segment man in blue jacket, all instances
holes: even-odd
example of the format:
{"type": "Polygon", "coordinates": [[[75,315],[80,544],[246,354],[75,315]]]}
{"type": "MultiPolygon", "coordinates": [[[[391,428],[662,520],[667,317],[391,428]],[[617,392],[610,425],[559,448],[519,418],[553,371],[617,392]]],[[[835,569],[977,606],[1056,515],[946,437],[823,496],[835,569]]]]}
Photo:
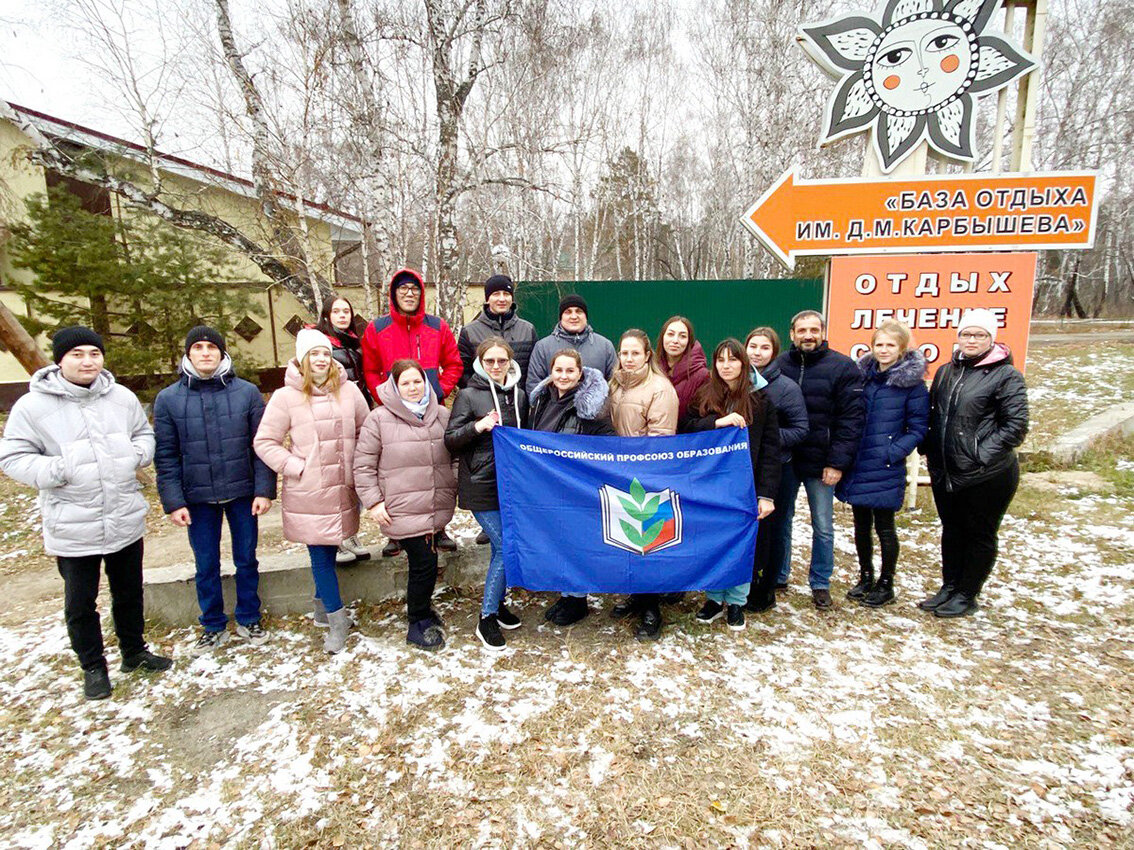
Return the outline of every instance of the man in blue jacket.
{"type": "Polygon", "coordinates": [[[267,513],[276,494],[276,475],[257,456],[251,446],[266,405],[256,386],[236,376],[221,333],[212,328],[198,325],[188,333],[178,382],[160,391],[154,403],[157,485],[163,508],[173,523],[187,529],[196,564],[196,586],[203,631],[192,652],[203,656],[225,642],[227,625],[220,575],[220,541],[222,522],[227,517],[235,566],[237,635],[258,645],[268,638],[261,624],[257,558],[258,516],[267,513]]]}
{"type": "Polygon", "coordinates": [[[774,361],[783,375],[799,384],[805,401],[809,423],[808,435],[792,449],[792,463],[784,465],[777,502],[777,512],[781,512],[772,544],[769,568],[778,570],[778,586],[786,588],[790,572],[792,526],[796,499],[801,484],[807,495],[812,527],[812,544],[809,581],[815,608],[828,610],[832,605],[829,588],[834,566],[833,502],[835,485],[852,465],[864,424],[863,386],[861,372],[848,356],[828,349],[825,322],[819,311],[805,310],[793,316],[790,333],[792,347],[774,361]]]}

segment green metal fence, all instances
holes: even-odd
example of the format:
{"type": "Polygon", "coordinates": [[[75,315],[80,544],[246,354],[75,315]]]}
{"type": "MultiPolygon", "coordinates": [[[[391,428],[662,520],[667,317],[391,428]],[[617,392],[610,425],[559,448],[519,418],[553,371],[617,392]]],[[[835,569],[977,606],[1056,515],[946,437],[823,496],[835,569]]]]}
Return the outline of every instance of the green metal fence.
{"type": "Polygon", "coordinates": [[[554,281],[518,282],[516,296],[520,315],[534,323],[541,337],[549,333],[558,321],[558,302],[563,295],[577,293],[587,301],[589,319],[596,331],[616,342],[626,328],[639,327],[655,340],[663,322],[672,315],[681,314],[691,320],[707,355],[719,341],[731,335],[742,340],[752,328],[763,325],[771,326],[778,331],[785,346],[791,316],[803,309],[821,310],[823,305],[823,281],[819,279],[762,280],[554,281]]]}

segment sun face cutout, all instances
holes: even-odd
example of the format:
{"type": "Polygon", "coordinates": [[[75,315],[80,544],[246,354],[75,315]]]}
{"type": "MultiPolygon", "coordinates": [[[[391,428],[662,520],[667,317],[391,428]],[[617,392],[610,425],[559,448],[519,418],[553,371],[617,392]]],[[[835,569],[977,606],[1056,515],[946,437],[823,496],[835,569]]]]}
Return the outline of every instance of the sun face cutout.
{"type": "Polygon", "coordinates": [[[947,157],[972,162],[975,130],[972,118],[975,97],[997,91],[1037,66],[1031,57],[999,36],[982,34],[1003,0],[889,0],[878,19],[857,14],[801,29],[801,42],[811,57],[840,81],[828,104],[822,144],[858,132],[873,130],[873,144],[885,174],[892,170],[927,136],[930,146],[947,157]]]}

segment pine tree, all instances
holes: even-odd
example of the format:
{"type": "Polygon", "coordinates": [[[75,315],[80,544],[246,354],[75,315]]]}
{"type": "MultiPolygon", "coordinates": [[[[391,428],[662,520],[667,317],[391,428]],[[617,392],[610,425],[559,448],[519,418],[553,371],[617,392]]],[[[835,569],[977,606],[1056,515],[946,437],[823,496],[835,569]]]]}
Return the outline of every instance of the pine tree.
{"type": "Polygon", "coordinates": [[[102,335],[107,345],[107,360],[116,375],[145,376],[174,373],[180,363],[186,331],[198,324],[209,324],[227,335],[245,313],[261,313],[246,294],[235,289],[226,268],[228,253],[197,234],[172,227],[156,219],[95,214],[84,210],[80,199],[60,186],[27,198],[27,222],[12,225],[12,265],[33,272],[36,281],[29,283],[13,282],[13,288],[28,301],[32,318],[20,319],[32,335],[70,324],[87,324],[102,335]]]}

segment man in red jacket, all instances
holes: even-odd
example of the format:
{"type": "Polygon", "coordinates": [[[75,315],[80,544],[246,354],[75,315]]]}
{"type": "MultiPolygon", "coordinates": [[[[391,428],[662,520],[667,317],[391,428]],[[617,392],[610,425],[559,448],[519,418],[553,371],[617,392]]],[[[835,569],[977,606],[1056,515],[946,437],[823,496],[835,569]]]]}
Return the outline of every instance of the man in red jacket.
{"type": "Polygon", "coordinates": [[[418,272],[407,268],[394,273],[390,285],[390,314],[376,318],[366,327],[361,344],[364,377],[372,398],[376,398],[377,389],[388,377],[390,368],[398,359],[411,358],[417,360],[426,371],[426,375],[439,399],[444,399],[456,386],[463,368],[456,340],[447,323],[439,317],[425,313],[424,284],[418,272]]]}
{"type": "MultiPolygon", "coordinates": [[[[445,321],[425,312],[425,288],[421,277],[416,271],[407,268],[396,272],[390,281],[390,313],[370,321],[362,337],[361,346],[364,377],[372,398],[379,404],[377,390],[388,378],[391,366],[398,360],[412,357],[425,369],[427,379],[439,400],[443,400],[456,386],[462,374],[463,366],[455,337],[445,321]]],[[[454,552],[457,544],[443,531],[436,538],[437,549],[454,552]]],[[[391,539],[382,551],[383,557],[391,557],[401,552],[398,542],[391,539]]]]}

